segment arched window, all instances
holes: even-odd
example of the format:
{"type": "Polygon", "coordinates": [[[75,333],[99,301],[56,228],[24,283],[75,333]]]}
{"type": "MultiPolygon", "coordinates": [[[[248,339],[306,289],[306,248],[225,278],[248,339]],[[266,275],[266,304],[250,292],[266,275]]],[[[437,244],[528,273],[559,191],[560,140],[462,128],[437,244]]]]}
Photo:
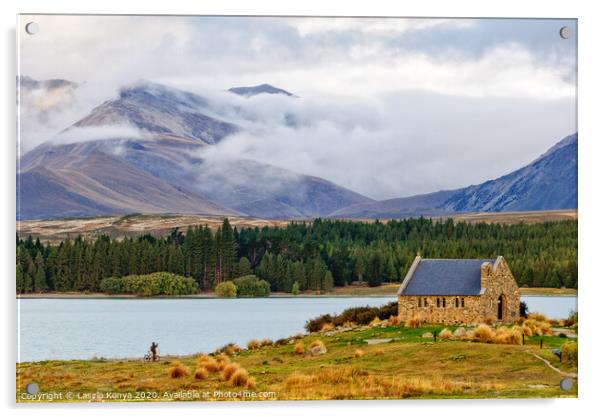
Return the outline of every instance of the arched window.
{"type": "Polygon", "coordinates": [[[418,299],[418,307],[422,307],[422,304],[420,296],[418,299]]]}
{"type": "Polygon", "coordinates": [[[465,307],[465,303],[464,298],[461,298],[461,307],[463,308],[465,307]]]}
{"type": "Polygon", "coordinates": [[[446,298],[443,298],[442,301],[442,307],[445,308],[446,308],[446,298]]]}
{"type": "Polygon", "coordinates": [[[424,307],[428,307],[428,299],[425,297],[424,296],[423,303],[424,307]]]}
{"type": "Polygon", "coordinates": [[[440,299],[441,298],[437,297],[437,308],[441,307],[440,306],[440,299]]]}
{"type": "Polygon", "coordinates": [[[455,307],[458,308],[459,306],[459,299],[457,296],[455,299],[455,307]]]}

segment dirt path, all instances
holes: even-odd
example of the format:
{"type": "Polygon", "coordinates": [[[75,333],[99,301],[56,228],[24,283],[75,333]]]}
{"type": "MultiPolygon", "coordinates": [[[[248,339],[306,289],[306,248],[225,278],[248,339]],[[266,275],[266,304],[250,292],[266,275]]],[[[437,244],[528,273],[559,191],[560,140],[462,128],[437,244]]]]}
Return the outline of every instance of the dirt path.
{"type": "Polygon", "coordinates": [[[529,352],[531,355],[545,363],[547,366],[559,374],[566,377],[570,377],[575,379],[579,378],[577,373],[568,373],[561,370],[553,366],[549,361],[534,353],[530,352],[529,352]]]}

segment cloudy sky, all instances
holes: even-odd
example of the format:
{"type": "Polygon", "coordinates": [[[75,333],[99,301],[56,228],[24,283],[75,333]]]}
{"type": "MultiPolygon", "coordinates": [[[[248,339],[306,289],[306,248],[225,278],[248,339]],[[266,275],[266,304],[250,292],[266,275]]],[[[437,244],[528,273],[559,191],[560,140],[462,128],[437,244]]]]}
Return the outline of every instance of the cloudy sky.
{"type": "Polygon", "coordinates": [[[22,16],[21,26],[34,19],[39,25],[39,33],[32,36],[20,32],[20,73],[37,79],[62,78],[83,84],[77,91],[77,105],[39,126],[22,119],[22,148],[27,150],[86,114],[94,106],[116,95],[120,86],[144,79],[195,92],[211,99],[219,113],[233,104],[245,110],[247,118],[235,121],[245,127],[244,131],[208,151],[207,157],[243,156],[299,172],[323,177],[373,198],[384,199],[465,186],[503,175],[533,160],[560,139],[576,131],[576,22],[572,20],[297,18],[22,16]],[[268,95],[245,99],[223,92],[233,86],[254,85],[266,82],[294,93],[298,98],[268,95]],[[560,27],[570,26],[573,36],[566,41],[559,36],[560,27]],[[294,127],[283,123],[287,115],[295,117],[294,127]]]}

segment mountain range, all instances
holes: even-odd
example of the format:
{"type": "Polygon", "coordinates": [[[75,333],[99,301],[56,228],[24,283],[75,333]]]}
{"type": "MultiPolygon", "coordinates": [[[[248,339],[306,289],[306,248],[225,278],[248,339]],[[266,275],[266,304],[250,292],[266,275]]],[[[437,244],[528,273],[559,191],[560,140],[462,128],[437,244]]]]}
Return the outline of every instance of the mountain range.
{"type": "MultiPolygon", "coordinates": [[[[249,159],[245,155],[207,159],[202,151],[245,129],[215,110],[210,100],[199,95],[154,83],[142,81],[122,87],[117,97],[100,104],[89,113],[46,142],[23,155],[19,162],[17,197],[19,219],[33,219],[139,213],[201,214],[221,216],[245,216],[261,218],[303,219],[319,217],[388,218],[480,211],[511,211],[577,208],[577,133],[565,138],[528,165],[500,178],[463,188],[410,197],[376,201],[325,179],[303,174],[249,159]]],[[[266,84],[252,87],[233,87],[229,92],[247,97],[262,94],[278,94],[293,98],[298,98],[285,90],[266,84]]],[[[21,88],[54,86],[52,82],[21,78],[21,88]]],[[[58,87],[71,90],[77,85],[61,79],[58,87]]]]}

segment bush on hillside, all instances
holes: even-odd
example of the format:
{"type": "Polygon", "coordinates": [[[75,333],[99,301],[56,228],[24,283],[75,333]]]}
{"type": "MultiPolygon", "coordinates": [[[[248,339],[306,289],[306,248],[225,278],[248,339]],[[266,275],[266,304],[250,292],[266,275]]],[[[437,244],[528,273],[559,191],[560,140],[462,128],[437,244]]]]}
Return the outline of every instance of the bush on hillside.
{"type": "Polygon", "coordinates": [[[166,272],[157,272],[152,274],[142,275],[131,275],[120,278],[112,277],[103,279],[100,284],[101,291],[110,294],[132,294],[140,296],[175,295],[197,294],[199,290],[198,286],[194,279],[166,272]]]}
{"type": "Polygon", "coordinates": [[[255,297],[264,297],[269,296],[270,292],[270,286],[268,282],[264,280],[259,279],[254,275],[247,275],[235,279],[234,284],[237,289],[237,295],[240,297],[248,296],[255,297]]]}
{"type": "Polygon", "coordinates": [[[225,297],[232,298],[237,296],[237,288],[235,284],[231,281],[226,281],[217,285],[214,290],[217,296],[221,297],[225,297]]]}

